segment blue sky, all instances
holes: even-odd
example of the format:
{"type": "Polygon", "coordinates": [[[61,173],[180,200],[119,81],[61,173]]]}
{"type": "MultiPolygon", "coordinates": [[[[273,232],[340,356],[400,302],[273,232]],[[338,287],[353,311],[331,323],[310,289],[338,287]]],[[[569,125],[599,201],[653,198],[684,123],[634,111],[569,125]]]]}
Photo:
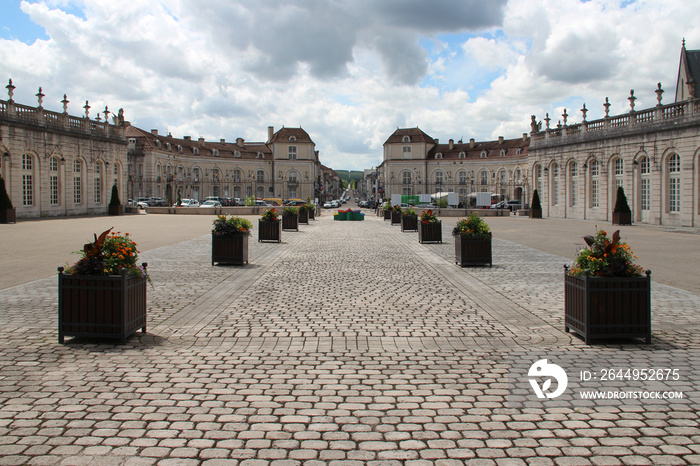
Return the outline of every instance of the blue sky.
{"type": "Polygon", "coordinates": [[[529,130],[530,114],[542,120],[548,112],[554,126],[566,107],[570,124],[581,121],[580,107],[586,102],[589,120],[602,117],[604,99],[609,96],[612,114],[628,112],[629,89],[635,89],[638,109],[655,105],[656,82],[665,88],[664,104],[673,100],[681,40],[685,37],[689,49],[700,49],[697,4],[679,0],[556,0],[443,0],[437,4],[416,0],[345,0],[268,0],[261,2],[246,0],[131,0],[127,3],[102,0],[0,0],[0,81],[14,80],[16,102],[35,106],[38,87],[42,86],[45,108],[61,111],[63,94],[68,94],[69,114],[82,115],[84,102],[90,100],[92,118],[98,109],[123,109],[127,120],[143,129],[210,139],[265,141],[268,126],[300,126],[309,132],[324,164],[337,169],[367,169],[382,162],[382,145],[397,127],[419,127],[435,138],[489,140],[520,137],[529,130]]]}

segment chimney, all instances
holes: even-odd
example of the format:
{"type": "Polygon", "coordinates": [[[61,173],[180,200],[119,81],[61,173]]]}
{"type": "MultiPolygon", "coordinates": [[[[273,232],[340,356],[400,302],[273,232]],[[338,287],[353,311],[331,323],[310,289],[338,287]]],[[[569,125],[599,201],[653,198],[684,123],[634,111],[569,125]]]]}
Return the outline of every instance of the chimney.
{"type": "Polygon", "coordinates": [[[434,138],[435,144],[438,145],[439,145],[439,140],[438,138],[434,138]]]}
{"type": "Polygon", "coordinates": [[[269,143],[272,139],[274,134],[274,127],[272,126],[268,126],[268,141],[269,143]]]}
{"type": "Polygon", "coordinates": [[[236,139],[236,145],[240,147],[244,147],[244,139],[239,137],[239,138],[236,139]]]}
{"type": "Polygon", "coordinates": [[[183,137],[185,139],[183,140],[189,141],[191,140],[191,136],[187,136],[187,135],[183,137]]]}
{"type": "Polygon", "coordinates": [[[504,137],[503,136],[499,136],[498,140],[499,142],[499,144],[503,144],[504,140],[504,137]]]}
{"type": "Polygon", "coordinates": [[[453,139],[449,139],[449,148],[451,151],[454,147],[454,141],[453,139]]]}
{"type": "Polygon", "coordinates": [[[205,139],[203,137],[199,137],[201,138],[198,138],[198,142],[201,147],[204,147],[205,143],[205,139]]]}
{"type": "Polygon", "coordinates": [[[152,129],[151,132],[152,135],[157,136],[158,136],[158,130],[156,129],[152,129]]]}
{"type": "Polygon", "coordinates": [[[475,146],[475,140],[474,138],[470,138],[470,148],[474,148],[475,146]]]}
{"type": "Polygon", "coordinates": [[[523,133],[523,141],[527,141],[527,133],[523,133]]]}

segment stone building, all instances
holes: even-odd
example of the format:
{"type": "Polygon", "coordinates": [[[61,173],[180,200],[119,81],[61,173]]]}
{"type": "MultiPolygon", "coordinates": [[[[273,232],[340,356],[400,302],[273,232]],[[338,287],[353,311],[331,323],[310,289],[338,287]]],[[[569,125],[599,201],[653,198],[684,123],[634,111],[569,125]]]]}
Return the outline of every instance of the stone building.
{"type": "Polygon", "coordinates": [[[126,184],[125,170],[127,161],[123,114],[121,110],[113,119],[113,124],[109,122],[111,112],[107,108],[93,120],[89,115],[90,107],[87,101],[84,106],[85,114],[79,117],[68,114],[68,100],[64,94],[62,114],[43,109],[43,100],[45,96],[40,87],[37,95],[38,103],[36,107],[17,104],[13,99],[14,87],[11,80],[6,87],[9,97],[6,101],[0,99],[0,173],[3,177],[18,218],[106,214],[111,196],[112,186],[116,184],[122,202],[125,202],[126,184]]]}
{"type": "Polygon", "coordinates": [[[273,127],[268,127],[268,140],[264,142],[247,142],[240,138],[233,142],[227,142],[223,139],[217,142],[205,141],[203,137],[194,140],[189,136],[175,138],[170,134],[161,136],[156,129],[148,132],[133,126],[127,126],[125,133],[128,140],[128,192],[130,198],[159,197],[166,199],[171,204],[176,202],[178,191],[181,197],[201,200],[210,196],[244,199],[251,197],[262,199],[315,199],[322,195],[324,175],[314,143],[307,132],[301,128],[283,128],[276,132],[273,127]]]}
{"type": "Polygon", "coordinates": [[[466,204],[468,195],[477,192],[489,192],[500,195],[504,199],[520,200],[523,195],[524,172],[527,167],[527,160],[529,137],[524,133],[522,138],[506,140],[502,137],[495,141],[477,142],[472,138],[468,143],[450,141],[446,144],[442,144],[418,128],[399,128],[384,143],[383,163],[378,167],[378,197],[388,199],[393,194],[409,195],[432,194],[447,192],[459,193],[460,202],[466,204]]]}

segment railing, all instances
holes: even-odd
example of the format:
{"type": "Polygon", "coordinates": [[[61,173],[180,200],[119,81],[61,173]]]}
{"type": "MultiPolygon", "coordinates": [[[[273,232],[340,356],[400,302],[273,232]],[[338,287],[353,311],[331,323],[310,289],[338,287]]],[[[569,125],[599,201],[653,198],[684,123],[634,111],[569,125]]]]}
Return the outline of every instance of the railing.
{"type": "Polygon", "coordinates": [[[0,101],[0,118],[29,125],[59,129],[71,132],[78,132],[87,133],[93,135],[101,135],[105,137],[115,137],[119,139],[123,139],[123,132],[106,121],[102,122],[55,112],[45,110],[40,107],[32,107],[8,101],[0,101]]]}
{"type": "Polygon", "coordinates": [[[610,129],[616,130],[652,124],[658,125],[678,119],[691,117],[700,118],[700,98],[694,100],[654,107],[637,112],[629,113],[573,125],[553,128],[531,134],[531,142],[536,143],[559,138],[576,137],[589,132],[598,132],[610,129]]]}

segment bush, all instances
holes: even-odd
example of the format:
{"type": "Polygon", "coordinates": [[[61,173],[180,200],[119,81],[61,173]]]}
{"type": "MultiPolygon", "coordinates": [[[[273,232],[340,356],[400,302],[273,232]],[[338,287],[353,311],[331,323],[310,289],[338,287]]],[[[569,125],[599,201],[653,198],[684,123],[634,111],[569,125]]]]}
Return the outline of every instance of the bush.
{"type": "Polygon", "coordinates": [[[441,208],[446,208],[448,207],[448,203],[447,198],[443,197],[444,198],[439,199],[437,203],[438,207],[441,208]]]}
{"type": "Polygon", "coordinates": [[[619,186],[617,190],[617,195],[616,202],[615,206],[613,210],[614,213],[632,213],[628,203],[623,187],[619,186]]]}
{"type": "Polygon", "coordinates": [[[477,214],[473,213],[466,219],[461,219],[457,224],[452,233],[454,237],[461,236],[467,236],[475,238],[487,238],[491,237],[491,233],[489,225],[477,214]]]}
{"type": "Polygon", "coordinates": [[[112,206],[120,206],[121,204],[120,200],[119,199],[118,189],[116,184],[114,184],[112,188],[111,197],[109,205],[112,206]]]}
{"type": "Polygon", "coordinates": [[[0,209],[13,209],[12,203],[6,190],[4,178],[0,177],[0,209]]]}
{"type": "Polygon", "coordinates": [[[541,210],[542,208],[540,198],[537,189],[535,189],[533,195],[532,203],[531,208],[534,210],[541,210]]]}

